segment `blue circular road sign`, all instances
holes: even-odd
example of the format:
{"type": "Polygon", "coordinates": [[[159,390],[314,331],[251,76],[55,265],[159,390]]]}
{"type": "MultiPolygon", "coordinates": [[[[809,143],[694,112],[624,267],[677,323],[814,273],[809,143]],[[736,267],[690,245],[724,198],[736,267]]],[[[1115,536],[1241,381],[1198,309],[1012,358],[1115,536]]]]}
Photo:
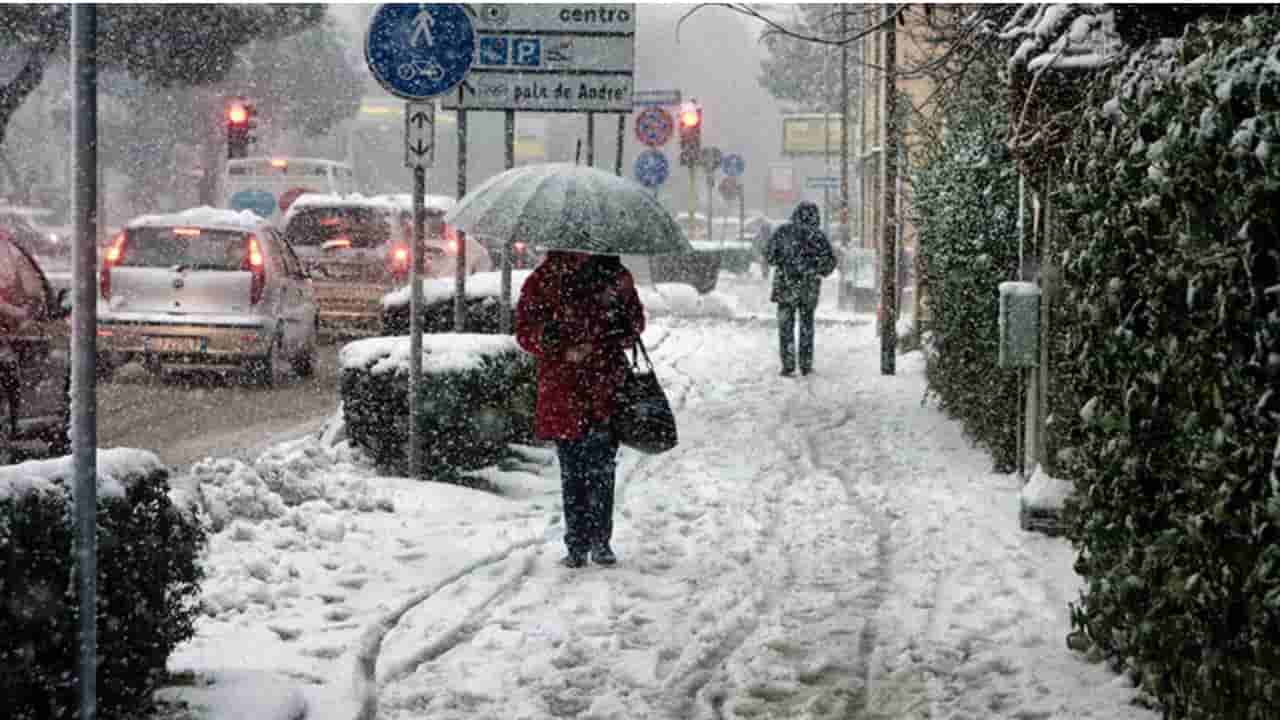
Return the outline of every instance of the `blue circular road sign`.
{"type": "Polygon", "coordinates": [[[742,175],[745,169],[745,163],[741,155],[734,153],[723,156],[721,163],[721,170],[726,176],[735,177],[742,175]]]}
{"type": "Polygon", "coordinates": [[[474,27],[468,11],[460,4],[385,4],[378,7],[370,21],[365,48],[366,60],[373,75],[388,92],[405,99],[422,100],[444,94],[460,84],[470,70],[476,46],[474,27]]]}
{"type": "Polygon", "coordinates": [[[263,218],[270,218],[276,209],[276,198],[272,193],[260,190],[242,190],[233,194],[229,199],[230,209],[239,211],[248,209],[263,218]]]}
{"type": "Polygon", "coordinates": [[[654,188],[665,182],[669,173],[669,164],[664,154],[659,151],[651,149],[643,152],[637,157],[634,167],[634,173],[638,181],[647,187],[654,188]]]}

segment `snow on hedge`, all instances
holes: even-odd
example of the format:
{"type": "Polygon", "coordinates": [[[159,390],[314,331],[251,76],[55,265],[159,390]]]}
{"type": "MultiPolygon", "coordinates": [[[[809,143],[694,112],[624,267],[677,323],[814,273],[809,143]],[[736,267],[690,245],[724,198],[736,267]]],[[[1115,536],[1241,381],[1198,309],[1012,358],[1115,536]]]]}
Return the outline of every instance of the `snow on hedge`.
{"type": "MultiPolygon", "coordinates": [[[[166,467],[158,457],[149,451],[124,448],[97,450],[96,460],[98,498],[103,499],[123,499],[131,482],[166,467]]],[[[0,499],[20,498],[32,492],[57,492],[61,486],[74,486],[75,467],[71,456],[65,456],[60,458],[27,462],[0,468],[0,499]]]]}
{"type": "Polygon", "coordinates": [[[1089,70],[1101,67],[1122,57],[1125,53],[1125,46],[1115,27],[1115,12],[1104,3],[1024,3],[998,33],[999,38],[1006,41],[1021,41],[1008,62],[1010,67],[1022,65],[1032,72],[1045,68],[1089,70]]]}
{"type": "MultiPolygon", "coordinates": [[[[457,372],[479,367],[483,357],[521,351],[513,336],[505,335],[457,333],[433,333],[422,336],[422,372],[428,374],[457,372]]],[[[410,337],[406,336],[377,337],[354,341],[344,346],[340,352],[339,360],[342,370],[362,370],[368,367],[373,374],[401,371],[408,372],[410,337]]]]}
{"type": "MultiPolygon", "coordinates": [[[[429,195],[424,195],[424,207],[429,211],[438,211],[447,213],[458,203],[454,197],[445,195],[429,195]]],[[[391,203],[403,212],[413,212],[413,195],[408,193],[376,195],[376,199],[391,203]]]]}
{"type": "MultiPolygon", "coordinates": [[[[501,296],[501,272],[494,271],[477,273],[467,277],[465,295],[469,298],[497,298],[501,296]]],[[[422,280],[424,304],[431,304],[452,299],[456,291],[456,279],[452,277],[426,279],[422,280]]],[[[384,309],[407,306],[410,301],[410,288],[406,285],[382,297],[382,305],[384,309]]],[[[533,271],[529,270],[513,270],[511,276],[512,298],[518,298],[525,282],[533,271]]]]}
{"type": "Polygon", "coordinates": [[[165,227],[186,226],[223,229],[248,232],[260,227],[266,220],[249,210],[238,211],[202,206],[175,213],[146,215],[136,217],[127,224],[127,228],[148,227],[165,227]]]}

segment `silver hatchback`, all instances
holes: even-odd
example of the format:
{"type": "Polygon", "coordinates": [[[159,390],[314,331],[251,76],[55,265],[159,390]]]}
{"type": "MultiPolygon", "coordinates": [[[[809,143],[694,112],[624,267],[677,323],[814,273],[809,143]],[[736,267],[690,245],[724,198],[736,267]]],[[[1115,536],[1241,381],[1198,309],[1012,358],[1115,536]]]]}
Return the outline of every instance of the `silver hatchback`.
{"type": "Polygon", "coordinates": [[[317,339],[317,308],[310,279],[289,246],[269,223],[253,213],[204,208],[168,215],[142,216],[130,222],[108,247],[101,268],[98,333],[99,363],[105,374],[127,361],[138,360],[155,371],[166,365],[203,369],[239,366],[262,384],[273,384],[291,372],[302,377],[312,373],[317,339]]]}

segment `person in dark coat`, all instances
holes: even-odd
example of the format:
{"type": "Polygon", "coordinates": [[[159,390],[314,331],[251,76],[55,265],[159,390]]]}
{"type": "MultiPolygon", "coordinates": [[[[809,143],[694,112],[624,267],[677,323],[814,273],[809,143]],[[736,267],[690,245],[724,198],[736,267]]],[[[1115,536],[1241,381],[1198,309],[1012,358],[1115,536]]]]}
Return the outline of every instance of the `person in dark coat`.
{"type": "Polygon", "coordinates": [[[560,562],[570,568],[585,566],[588,556],[598,564],[611,565],[617,562],[611,546],[613,499],[618,442],[610,427],[617,392],[628,372],[625,351],[632,347],[645,328],[644,312],[632,276],[616,256],[599,256],[552,250],[524,283],[516,309],[515,333],[518,344],[537,359],[538,381],[534,431],[538,438],[556,441],[560,465],[567,554],[560,562]]]}
{"type": "Polygon", "coordinates": [[[835,271],[836,260],[829,240],[820,228],[820,212],[815,202],[803,201],[795,208],[789,222],[782,225],[771,235],[766,253],[767,264],[776,268],[770,299],[777,304],[782,376],[792,376],[796,370],[795,339],[797,317],[799,321],[799,369],[804,376],[812,372],[815,340],[814,318],[819,299],[821,279],[835,271]]]}

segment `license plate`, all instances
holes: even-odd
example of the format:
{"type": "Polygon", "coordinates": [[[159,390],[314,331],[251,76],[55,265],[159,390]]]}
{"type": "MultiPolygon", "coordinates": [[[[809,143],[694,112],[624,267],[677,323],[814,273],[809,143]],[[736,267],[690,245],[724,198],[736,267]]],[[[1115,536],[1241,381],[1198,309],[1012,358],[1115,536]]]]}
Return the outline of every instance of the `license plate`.
{"type": "Polygon", "coordinates": [[[161,353],[192,353],[200,351],[200,338],[190,337],[147,337],[145,343],[146,351],[161,353]]]}

